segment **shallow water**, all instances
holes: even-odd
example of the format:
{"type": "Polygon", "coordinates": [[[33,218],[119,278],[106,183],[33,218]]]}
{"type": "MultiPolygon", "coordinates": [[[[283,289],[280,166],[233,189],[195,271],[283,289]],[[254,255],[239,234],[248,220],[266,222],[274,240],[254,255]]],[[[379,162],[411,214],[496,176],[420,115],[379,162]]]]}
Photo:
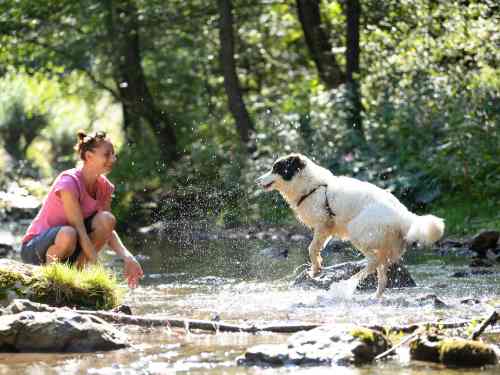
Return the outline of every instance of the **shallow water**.
{"type": "MultiPolygon", "coordinates": [[[[345,285],[334,285],[330,291],[302,290],[289,286],[296,268],[307,260],[306,244],[300,243],[277,244],[260,241],[202,241],[179,243],[136,240],[135,249],[147,275],[139,288],[127,294],[125,303],[131,306],[134,314],[159,317],[168,315],[196,319],[210,319],[217,317],[226,322],[241,323],[303,322],[396,325],[438,319],[467,318],[488,315],[493,304],[500,303],[500,269],[493,275],[475,276],[471,278],[449,278],[454,271],[467,269],[466,260],[453,257],[446,258],[416,250],[407,255],[405,261],[419,287],[387,291],[382,302],[372,299],[373,292],[356,292],[351,297],[345,285]],[[436,309],[431,302],[417,303],[417,297],[431,293],[436,294],[452,308],[436,309]],[[275,259],[262,254],[262,250],[271,246],[278,249],[288,248],[288,258],[275,259]],[[483,303],[470,305],[459,302],[467,298],[480,299],[483,303]]],[[[282,334],[252,334],[188,332],[163,328],[150,329],[134,327],[125,327],[133,345],[130,349],[101,353],[77,354],[0,354],[0,375],[16,373],[37,374],[161,374],[169,373],[238,374],[331,373],[332,367],[249,368],[236,366],[236,359],[249,347],[257,344],[285,342],[289,336],[282,334]]],[[[407,350],[403,347],[397,359],[363,367],[335,369],[340,374],[419,374],[437,372],[441,374],[478,373],[478,369],[458,371],[427,363],[409,362],[407,350]]],[[[355,254],[329,254],[324,258],[327,265],[356,258],[355,254]]],[[[120,264],[107,253],[104,260],[119,272],[120,264]]],[[[499,365],[480,370],[485,374],[498,374],[500,369],[499,365]]]]}

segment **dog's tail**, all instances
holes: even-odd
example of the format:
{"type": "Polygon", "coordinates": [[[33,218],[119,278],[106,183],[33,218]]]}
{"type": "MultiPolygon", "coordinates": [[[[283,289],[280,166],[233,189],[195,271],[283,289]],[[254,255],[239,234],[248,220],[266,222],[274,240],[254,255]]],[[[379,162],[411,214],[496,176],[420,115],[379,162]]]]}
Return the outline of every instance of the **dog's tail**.
{"type": "Polygon", "coordinates": [[[413,219],[410,225],[410,227],[405,237],[406,241],[409,243],[418,242],[425,245],[430,245],[435,242],[439,240],[443,235],[445,226],[443,219],[432,215],[427,215],[421,216],[413,215],[413,219]]]}

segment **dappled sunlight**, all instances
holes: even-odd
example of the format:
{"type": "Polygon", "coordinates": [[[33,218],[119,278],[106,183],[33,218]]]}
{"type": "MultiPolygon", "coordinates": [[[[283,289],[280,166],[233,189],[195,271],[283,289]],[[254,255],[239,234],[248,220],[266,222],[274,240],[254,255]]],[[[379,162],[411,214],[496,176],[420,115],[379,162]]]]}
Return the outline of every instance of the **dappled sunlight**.
{"type": "MultiPolygon", "coordinates": [[[[44,263],[46,250],[50,256],[93,263],[98,256],[104,265],[84,279],[76,269],[71,279],[95,294],[120,291],[95,305],[112,307],[122,300],[143,325],[115,324],[130,336],[130,349],[76,354],[0,353],[0,374],[246,374],[446,375],[477,374],[477,370],[448,369],[439,364],[411,360],[407,346],[397,349],[399,356],[358,367],[318,366],[244,366],[237,359],[255,344],[286,344],[291,334],[254,332],[256,327],[306,329],[321,324],[396,327],[398,339],[404,334],[400,327],[423,322],[466,320],[468,326],[448,333],[464,335],[500,305],[499,161],[500,86],[498,6],[495,1],[223,0],[176,0],[64,1],[0,0],[0,258],[17,261],[36,254],[35,263],[44,263]],[[393,264],[387,291],[381,276],[378,299],[368,280],[359,286],[351,276],[372,251],[376,255],[366,269],[378,268],[379,275],[401,254],[403,268],[393,264]],[[296,157],[278,165],[275,179],[256,179],[271,168],[278,157],[298,152],[324,168],[316,179],[296,157]],[[442,217],[425,231],[405,228],[412,220],[402,205],[394,214],[394,196],[414,214],[428,213],[442,217]],[[88,167],[77,191],[52,181],[76,165],[88,167]],[[84,220],[106,210],[106,225],[84,220]],[[473,241],[486,227],[494,234],[472,246],[473,241]],[[417,238],[435,245],[418,249],[410,243],[417,238]],[[105,193],[95,184],[102,175],[109,179],[105,193]],[[205,328],[191,329],[186,320],[202,320],[205,328]],[[284,184],[287,194],[265,193],[284,184]],[[353,241],[332,241],[320,249],[330,235],[353,241]],[[108,150],[98,149],[104,131],[108,150]],[[370,197],[368,183],[381,188],[370,197]],[[238,332],[223,334],[221,326],[238,332]]],[[[44,269],[52,277],[69,285],[68,273],[58,266],[44,269]]],[[[8,277],[3,282],[30,299],[31,290],[8,277]]],[[[76,292],[44,283],[47,291],[72,297],[76,292]]],[[[498,327],[489,326],[481,340],[499,339],[498,327]]],[[[482,375],[497,375],[499,366],[480,368],[482,375]]],[[[0,292],[0,300],[22,295],[0,292]]]]}

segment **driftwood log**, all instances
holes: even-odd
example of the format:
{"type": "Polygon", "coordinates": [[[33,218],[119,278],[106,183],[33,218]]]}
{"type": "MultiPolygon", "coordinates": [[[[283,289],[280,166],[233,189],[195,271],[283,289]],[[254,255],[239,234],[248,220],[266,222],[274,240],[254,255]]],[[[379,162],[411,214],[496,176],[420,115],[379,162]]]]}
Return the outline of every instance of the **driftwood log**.
{"type": "Polygon", "coordinates": [[[226,323],[220,321],[200,320],[167,317],[163,318],[147,318],[138,316],[100,311],[74,310],[82,314],[96,316],[108,322],[117,324],[136,325],[146,327],[167,327],[191,329],[196,329],[215,332],[242,332],[251,333],[264,332],[287,333],[292,333],[300,331],[304,331],[319,327],[321,324],[302,323],[292,324],[287,323],[275,325],[241,325],[226,323]]]}
{"type": "MultiPolygon", "coordinates": [[[[119,324],[136,325],[146,327],[158,327],[162,326],[166,327],[196,329],[215,332],[240,332],[255,333],[260,332],[291,333],[310,330],[325,324],[320,323],[299,323],[291,324],[287,323],[271,325],[242,325],[220,322],[222,321],[199,320],[176,318],[148,318],[131,315],[101,311],[76,310],[76,312],[93,315],[98,317],[111,323],[119,324]]],[[[451,329],[465,327],[476,321],[484,322],[490,318],[479,318],[468,320],[422,322],[409,325],[393,326],[385,327],[377,325],[367,326],[369,328],[383,332],[387,334],[394,333],[402,333],[411,334],[421,328],[428,328],[451,329]]]]}
{"type": "MultiPolygon", "coordinates": [[[[288,323],[268,325],[241,325],[217,321],[167,317],[144,317],[120,312],[81,310],[69,309],[70,311],[84,315],[91,315],[102,319],[110,323],[129,325],[135,325],[145,327],[162,327],[192,329],[202,330],[216,332],[239,332],[254,333],[261,332],[292,333],[314,329],[328,323],[288,323]]],[[[496,323],[498,318],[498,314],[496,311],[485,318],[478,318],[467,320],[424,322],[408,325],[383,327],[379,325],[366,326],[368,328],[379,331],[386,334],[397,333],[402,333],[411,334],[420,329],[436,328],[441,329],[451,329],[464,327],[470,325],[474,322],[482,322],[473,335],[477,338],[488,326],[496,323]]],[[[61,308],[59,308],[37,303],[27,300],[15,300],[7,307],[0,311],[0,315],[5,314],[16,314],[25,311],[42,311],[53,312],[61,308]]]]}

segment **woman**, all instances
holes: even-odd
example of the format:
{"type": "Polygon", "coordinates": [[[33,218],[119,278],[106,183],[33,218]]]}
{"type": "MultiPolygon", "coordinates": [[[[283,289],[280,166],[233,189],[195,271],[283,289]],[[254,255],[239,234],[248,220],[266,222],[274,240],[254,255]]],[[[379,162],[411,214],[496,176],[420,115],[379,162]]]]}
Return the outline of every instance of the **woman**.
{"type": "Polygon", "coordinates": [[[103,175],[111,171],[116,159],[113,145],[102,131],[89,136],[80,130],[78,134],[78,140],[75,149],[83,162],[82,166],[64,171],[56,178],[37,215],[31,224],[22,240],[21,255],[24,262],[37,265],[55,262],[68,262],[80,268],[87,264],[96,263],[98,253],[106,244],[124,260],[124,274],[127,279],[129,287],[135,288],[143,274],[142,268],[131,253],[125,247],[114,229],[116,220],[111,211],[111,202],[114,185],[103,175]]]}

